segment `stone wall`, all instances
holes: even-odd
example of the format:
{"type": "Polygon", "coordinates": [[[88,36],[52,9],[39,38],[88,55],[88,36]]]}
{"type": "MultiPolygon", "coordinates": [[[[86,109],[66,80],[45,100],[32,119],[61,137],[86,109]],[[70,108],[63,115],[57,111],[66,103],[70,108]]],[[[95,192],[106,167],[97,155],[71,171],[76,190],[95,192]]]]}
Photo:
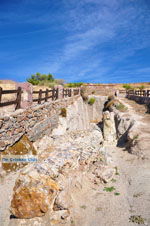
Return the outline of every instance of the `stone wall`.
{"type": "Polygon", "coordinates": [[[92,106],[84,102],[80,96],[73,96],[75,97],[67,98],[63,99],[52,102],[48,102],[43,104],[31,107],[27,109],[21,109],[11,114],[0,119],[0,151],[6,150],[6,147],[11,146],[15,143],[25,134],[29,140],[33,142],[45,135],[51,134],[54,129],[66,131],[64,130],[80,130],[87,129],[91,120],[101,120],[102,110],[107,97],[97,97],[97,105],[96,103],[92,106]],[[63,108],[67,109],[67,114],[66,118],[60,115],[62,107],[63,108]]]}
{"type": "Polygon", "coordinates": [[[6,147],[12,145],[16,142],[25,134],[27,135],[30,140],[30,141],[34,141],[42,136],[46,133],[52,132],[50,131],[56,127],[57,127],[60,110],[61,108],[65,108],[69,105],[73,103],[78,97],[73,97],[55,101],[56,102],[49,102],[26,109],[21,109],[14,112],[9,115],[2,118],[1,116],[0,121],[0,151],[5,150],[6,147]]]}

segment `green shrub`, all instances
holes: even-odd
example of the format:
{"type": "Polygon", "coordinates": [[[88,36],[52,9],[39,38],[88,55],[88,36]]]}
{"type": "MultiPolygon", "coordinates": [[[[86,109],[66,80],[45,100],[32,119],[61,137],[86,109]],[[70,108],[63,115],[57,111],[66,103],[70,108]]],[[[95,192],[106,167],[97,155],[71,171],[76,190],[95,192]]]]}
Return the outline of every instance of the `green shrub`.
{"type": "Polygon", "coordinates": [[[145,87],[146,86],[142,85],[138,87],[137,88],[141,90],[145,89],[145,87]]]}
{"type": "Polygon", "coordinates": [[[67,112],[66,108],[61,108],[60,116],[61,115],[63,117],[67,117],[67,112]]]}
{"type": "Polygon", "coordinates": [[[67,87],[72,87],[70,88],[79,87],[84,84],[82,83],[84,82],[77,82],[75,83],[68,83],[64,85],[67,87]]]}
{"type": "Polygon", "coordinates": [[[115,190],[116,189],[112,186],[113,187],[104,187],[104,189],[103,190],[107,192],[111,192],[115,190]]]}
{"type": "Polygon", "coordinates": [[[47,85],[49,86],[47,87],[52,88],[58,84],[56,82],[52,82],[47,85]]]}
{"type": "Polygon", "coordinates": [[[124,84],[123,87],[124,88],[127,90],[132,89],[134,88],[132,86],[128,84],[124,84]]]}
{"type": "Polygon", "coordinates": [[[127,108],[124,104],[120,103],[119,102],[116,106],[116,109],[122,112],[124,112],[128,109],[127,108]]]}
{"type": "Polygon", "coordinates": [[[119,192],[115,192],[114,194],[115,196],[119,196],[121,194],[119,192]]]}
{"type": "Polygon", "coordinates": [[[95,99],[96,98],[92,97],[88,100],[88,104],[91,105],[93,105],[95,103],[95,99]]]}
{"type": "Polygon", "coordinates": [[[48,75],[39,73],[38,71],[36,74],[31,75],[31,77],[26,80],[33,85],[45,85],[45,83],[47,84],[53,82],[54,80],[54,79],[53,75],[49,73],[48,75]]]}

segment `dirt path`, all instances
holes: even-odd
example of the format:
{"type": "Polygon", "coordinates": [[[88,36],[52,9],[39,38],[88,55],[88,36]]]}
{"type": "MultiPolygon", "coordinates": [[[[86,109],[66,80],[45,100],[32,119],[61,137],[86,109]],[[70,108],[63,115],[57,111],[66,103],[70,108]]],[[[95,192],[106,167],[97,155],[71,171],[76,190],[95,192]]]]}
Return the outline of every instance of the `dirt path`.
{"type": "Polygon", "coordinates": [[[136,153],[137,152],[141,153],[141,157],[143,155],[144,158],[148,158],[150,161],[150,114],[146,113],[146,108],[145,106],[141,104],[137,104],[135,101],[129,100],[126,98],[120,98],[121,101],[127,106],[128,110],[128,111],[124,113],[124,116],[130,118],[131,118],[135,121],[136,127],[133,132],[137,138],[137,143],[135,148],[134,148],[136,153]]]}
{"type": "MultiPolygon", "coordinates": [[[[130,154],[126,151],[120,148],[111,146],[106,146],[106,152],[112,157],[112,164],[117,167],[118,172],[115,176],[112,181],[105,185],[99,184],[94,184],[90,183],[90,175],[87,175],[88,181],[83,183],[83,191],[77,191],[73,193],[74,207],[74,217],[75,221],[74,225],[91,226],[116,226],[145,225],[150,225],[150,158],[140,159],[138,156],[130,154]],[[104,187],[110,188],[114,188],[115,190],[111,192],[104,191],[104,187]]],[[[134,102],[124,98],[120,99],[127,105],[129,110],[129,114],[136,120],[138,120],[138,129],[140,132],[140,140],[144,149],[149,151],[146,155],[149,156],[150,152],[150,126],[149,127],[150,119],[150,115],[146,114],[146,109],[144,105],[140,105],[134,102]]]]}
{"type": "Polygon", "coordinates": [[[105,149],[111,156],[112,160],[112,164],[117,167],[117,175],[114,176],[113,180],[106,184],[93,184],[91,174],[84,175],[82,181],[82,189],[77,188],[73,190],[72,195],[73,203],[72,214],[73,224],[71,225],[78,226],[78,225],[85,226],[125,226],[138,225],[134,219],[134,216],[140,216],[138,222],[142,221],[140,225],[150,225],[150,164],[144,160],[139,160],[137,156],[134,156],[126,152],[119,148],[109,146],[105,149]],[[114,188],[114,190],[110,192],[105,190],[105,188],[114,188]],[[134,223],[129,220],[133,219],[134,223]]]}
{"type": "Polygon", "coordinates": [[[130,114],[136,115],[139,116],[139,119],[141,123],[141,126],[142,130],[144,127],[144,132],[150,133],[150,114],[146,113],[147,109],[146,109],[145,105],[136,103],[135,101],[127,99],[128,98],[120,98],[122,102],[123,101],[127,106],[128,104],[129,111],[130,109],[130,114]]]}

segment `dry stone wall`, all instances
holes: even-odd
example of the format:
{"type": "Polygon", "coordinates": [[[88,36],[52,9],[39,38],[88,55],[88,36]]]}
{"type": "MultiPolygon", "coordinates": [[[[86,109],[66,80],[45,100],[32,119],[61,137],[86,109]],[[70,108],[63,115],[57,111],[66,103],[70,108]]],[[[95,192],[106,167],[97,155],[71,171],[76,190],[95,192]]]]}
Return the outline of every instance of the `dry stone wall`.
{"type": "Polygon", "coordinates": [[[33,142],[45,135],[50,134],[53,130],[57,128],[67,130],[79,130],[88,129],[90,121],[95,119],[100,121],[102,114],[102,110],[107,97],[96,97],[98,98],[97,102],[92,106],[88,105],[89,104],[83,102],[82,98],[79,96],[74,96],[74,97],[58,100],[54,102],[49,102],[39,105],[31,107],[27,109],[22,109],[10,114],[10,115],[0,118],[0,151],[4,151],[8,146],[12,146],[15,143],[25,134],[29,139],[29,140],[33,142]],[[65,119],[60,115],[62,107],[63,108],[67,109],[67,115],[65,119]],[[96,106],[98,101],[98,107],[96,106]]]}
{"type": "Polygon", "coordinates": [[[56,101],[54,102],[50,102],[35,106],[24,110],[22,109],[10,114],[10,115],[0,118],[0,151],[4,151],[7,146],[11,146],[12,145],[16,142],[25,134],[27,135],[30,140],[30,141],[34,141],[47,133],[51,132],[53,130],[52,129],[56,128],[58,124],[58,120],[61,108],[65,108],[74,102],[78,97],[74,97],[72,98],[68,98],[61,100],[56,101]]]}

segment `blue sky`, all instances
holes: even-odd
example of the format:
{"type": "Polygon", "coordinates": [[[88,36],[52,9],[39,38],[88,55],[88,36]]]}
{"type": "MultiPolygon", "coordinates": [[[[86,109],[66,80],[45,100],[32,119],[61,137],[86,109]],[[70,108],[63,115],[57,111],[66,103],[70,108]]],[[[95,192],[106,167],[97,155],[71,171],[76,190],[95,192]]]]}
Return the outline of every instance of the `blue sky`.
{"type": "Polygon", "coordinates": [[[150,81],[150,0],[0,0],[0,79],[10,79],[18,81],[24,81],[32,74],[37,72],[54,74],[56,78],[64,79],[69,82],[76,82],[81,81],[85,82],[108,83],[137,82],[150,81]]]}

